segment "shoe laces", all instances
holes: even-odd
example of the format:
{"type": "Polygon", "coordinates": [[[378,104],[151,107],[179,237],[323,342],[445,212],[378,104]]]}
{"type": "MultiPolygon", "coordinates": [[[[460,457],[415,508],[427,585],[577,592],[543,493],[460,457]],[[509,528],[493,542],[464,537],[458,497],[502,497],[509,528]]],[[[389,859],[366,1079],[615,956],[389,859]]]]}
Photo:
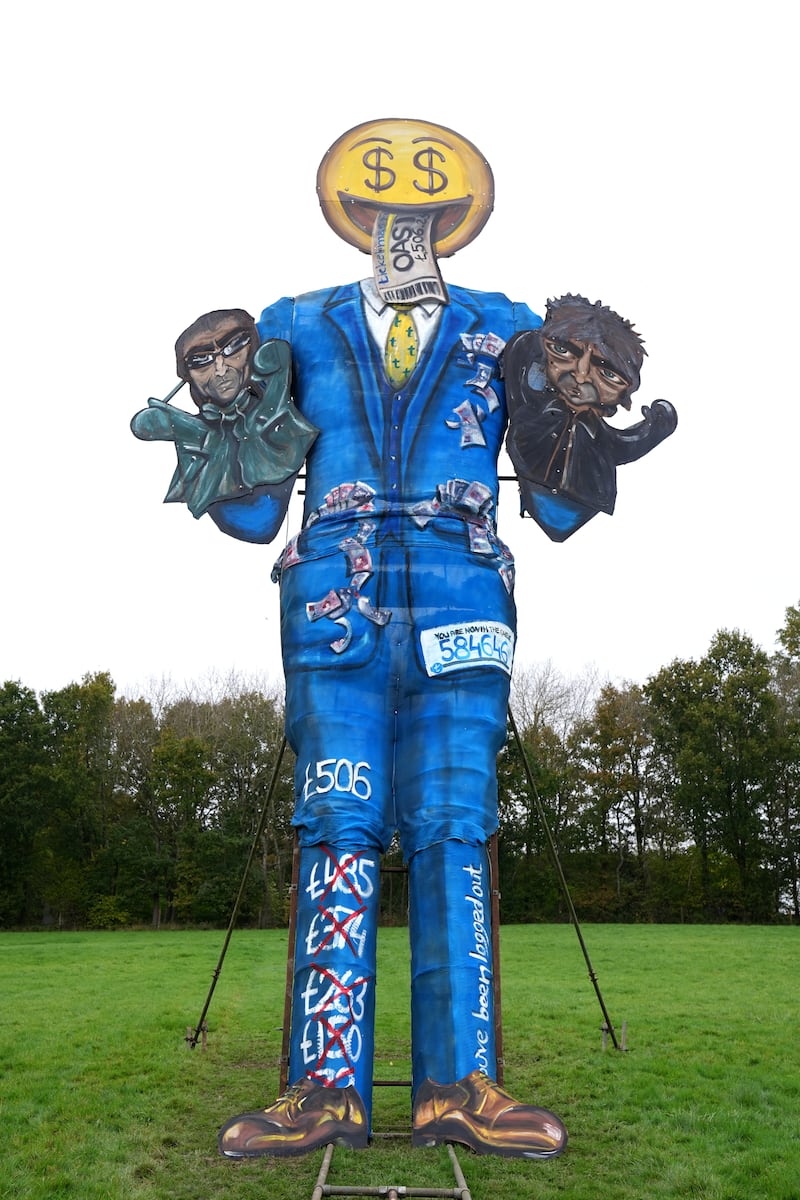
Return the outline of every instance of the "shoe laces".
{"type": "Polygon", "coordinates": [[[287,1108],[291,1103],[300,1099],[305,1091],[304,1085],[306,1081],[302,1079],[288,1086],[286,1090],[277,1098],[272,1107],[282,1104],[285,1104],[287,1108]]]}

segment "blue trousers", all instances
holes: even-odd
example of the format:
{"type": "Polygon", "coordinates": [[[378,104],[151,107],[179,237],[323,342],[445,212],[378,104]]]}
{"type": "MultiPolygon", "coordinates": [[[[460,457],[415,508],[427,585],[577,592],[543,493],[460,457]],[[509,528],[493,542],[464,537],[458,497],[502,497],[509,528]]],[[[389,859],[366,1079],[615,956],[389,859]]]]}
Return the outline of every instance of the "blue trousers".
{"type": "Polygon", "coordinates": [[[476,1068],[494,1076],[495,1056],[491,987],[489,882],[485,843],[497,825],[496,756],[504,741],[515,619],[514,603],[494,560],[483,559],[466,548],[463,523],[452,523],[452,536],[425,529],[384,536],[376,546],[362,533],[362,553],[353,544],[353,522],[327,525],[313,541],[316,553],[286,568],[280,581],[288,738],[297,756],[294,823],[302,846],[290,1059],[290,1078],[306,1075],[333,1086],[356,1085],[370,1111],[372,1072],[379,855],[398,831],[409,869],[412,976],[412,1063],[415,1089],[427,1075],[442,1083],[453,1082],[476,1068]]]}
{"type": "Polygon", "coordinates": [[[496,756],[504,742],[515,622],[515,606],[495,562],[466,550],[463,524],[455,521],[451,537],[427,530],[404,531],[402,538],[385,537],[368,551],[369,577],[353,600],[348,563],[339,547],[351,529],[324,529],[331,551],[286,569],[281,580],[282,639],[286,687],[287,736],[297,757],[294,819],[301,845],[328,844],[387,849],[396,830],[408,860],[421,848],[451,838],[472,844],[484,843],[497,827],[496,756]]]}

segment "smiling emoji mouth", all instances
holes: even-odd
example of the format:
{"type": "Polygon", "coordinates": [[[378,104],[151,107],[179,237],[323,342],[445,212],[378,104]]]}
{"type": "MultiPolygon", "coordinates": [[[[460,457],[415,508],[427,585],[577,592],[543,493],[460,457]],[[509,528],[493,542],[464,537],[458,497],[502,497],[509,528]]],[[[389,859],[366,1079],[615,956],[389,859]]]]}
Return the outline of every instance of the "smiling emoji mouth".
{"type": "Polygon", "coordinates": [[[338,198],[344,213],[352,225],[362,233],[371,239],[376,218],[380,211],[391,211],[400,215],[424,213],[434,215],[434,226],[433,239],[434,243],[440,242],[449,236],[462,224],[472,207],[473,201],[469,195],[459,199],[421,205],[387,203],[354,196],[346,192],[338,191],[338,198]]]}

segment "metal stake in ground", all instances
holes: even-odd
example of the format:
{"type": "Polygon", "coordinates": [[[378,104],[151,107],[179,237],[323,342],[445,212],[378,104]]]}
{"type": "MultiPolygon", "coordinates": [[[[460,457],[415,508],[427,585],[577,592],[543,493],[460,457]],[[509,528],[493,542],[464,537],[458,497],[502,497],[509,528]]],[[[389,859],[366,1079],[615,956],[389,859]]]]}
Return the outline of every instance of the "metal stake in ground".
{"type": "Polygon", "coordinates": [[[247,880],[258,845],[263,833],[287,742],[284,733],[256,833],[253,840],[231,916],[218,962],[212,976],[212,982],[200,1017],[192,1035],[186,1038],[191,1049],[195,1048],[205,1026],[207,1014],[222,967],[238,914],[247,880]]]}
{"type": "Polygon", "coordinates": [[[583,937],[578,919],[545,812],[534,781],[531,766],[514,718],[510,705],[508,711],[511,726],[522,758],[525,771],[538,816],[544,830],[549,851],[570,916],[577,935],[588,971],[589,977],[592,983],[603,1014],[605,1024],[615,1049],[620,1049],[612,1022],[608,1014],[596,976],[583,937]]]}

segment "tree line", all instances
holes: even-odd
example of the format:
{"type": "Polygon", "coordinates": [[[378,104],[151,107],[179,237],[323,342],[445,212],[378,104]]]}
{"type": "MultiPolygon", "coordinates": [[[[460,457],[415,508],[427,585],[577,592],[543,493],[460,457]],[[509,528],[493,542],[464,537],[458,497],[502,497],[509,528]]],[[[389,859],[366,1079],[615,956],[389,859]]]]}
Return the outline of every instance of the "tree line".
{"type": "MultiPolygon", "coordinates": [[[[586,921],[800,922],[800,607],[787,609],[776,655],[768,655],[740,631],[720,630],[701,659],[674,660],[642,684],[614,685],[586,677],[567,681],[549,664],[514,675],[514,726],[498,760],[501,915],[505,922],[565,920],[569,914],[551,850],[555,850],[578,915],[586,921]]],[[[286,925],[293,849],[292,752],[283,752],[283,708],[280,690],[232,680],[178,693],[162,684],[138,698],[119,697],[109,674],[100,673],[41,695],[13,680],[0,687],[0,927],[106,928],[146,924],[226,925],[241,887],[240,922],[261,927],[286,925]],[[254,859],[243,888],[243,871],[251,851],[254,859]]],[[[385,921],[403,922],[406,900],[399,849],[387,854],[381,910],[385,921]]]]}

